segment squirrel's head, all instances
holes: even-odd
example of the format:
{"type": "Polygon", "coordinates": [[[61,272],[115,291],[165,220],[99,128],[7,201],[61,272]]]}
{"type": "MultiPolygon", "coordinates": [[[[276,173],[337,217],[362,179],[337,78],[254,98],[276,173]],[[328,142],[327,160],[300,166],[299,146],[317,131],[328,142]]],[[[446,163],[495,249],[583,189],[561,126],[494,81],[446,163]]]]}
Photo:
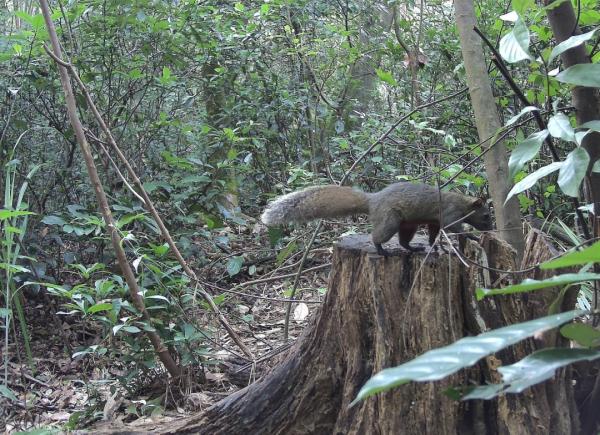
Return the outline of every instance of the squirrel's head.
{"type": "Polygon", "coordinates": [[[477,229],[482,231],[491,230],[493,227],[492,220],[491,211],[489,207],[485,198],[473,198],[471,205],[471,212],[465,220],[465,222],[471,225],[477,229]]]}

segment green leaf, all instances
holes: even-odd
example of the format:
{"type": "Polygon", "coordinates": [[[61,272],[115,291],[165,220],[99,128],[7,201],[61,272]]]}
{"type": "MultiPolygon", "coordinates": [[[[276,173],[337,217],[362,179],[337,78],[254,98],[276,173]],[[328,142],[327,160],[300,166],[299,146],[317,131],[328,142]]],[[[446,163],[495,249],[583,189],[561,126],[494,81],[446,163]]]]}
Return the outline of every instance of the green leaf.
{"type": "Polygon", "coordinates": [[[543,131],[536,132],[532,134],[525,140],[523,142],[519,143],[511,154],[509,161],[509,178],[513,179],[517,172],[520,171],[524,164],[536,156],[543,142],[548,135],[548,130],[541,130],[543,131]]]}
{"type": "Polygon", "coordinates": [[[227,264],[226,269],[229,276],[233,276],[239,273],[243,264],[243,257],[241,256],[235,256],[230,259],[227,264]]]}
{"type": "Polygon", "coordinates": [[[512,2],[511,2],[513,10],[520,14],[522,14],[528,10],[529,9],[535,7],[535,4],[533,0],[512,0],[512,2]]]}
{"type": "Polygon", "coordinates": [[[167,242],[161,245],[155,245],[151,244],[152,249],[154,254],[160,257],[164,256],[169,250],[170,248],[167,242]]]}
{"type": "Polygon", "coordinates": [[[553,137],[557,137],[570,142],[575,142],[575,132],[570,123],[569,119],[564,113],[558,113],[551,117],[548,122],[548,130],[553,137]]]}
{"type": "Polygon", "coordinates": [[[591,326],[586,324],[578,323],[572,323],[562,327],[560,330],[561,335],[566,338],[575,341],[580,345],[586,347],[592,347],[597,346],[600,342],[600,332],[591,326]]]}
{"type": "Polygon", "coordinates": [[[65,225],[66,221],[62,218],[58,216],[52,215],[47,215],[49,216],[44,216],[44,218],[40,221],[48,225],[65,225]]]}
{"type": "Polygon", "coordinates": [[[540,109],[534,106],[528,106],[524,108],[523,108],[518,114],[509,119],[509,120],[506,124],[506,126],[510,126],[514,123],[524,115],[533,111],[539,111],[540,109]]]}
{"type": "Polygon", "coordinates": [[[513,196],[521,192],[530,188],[540,179],[559,169],[562,166],[563,162],[554,162],[550,164],[538,169],[533,173],[527,176],[522,180],[515,184],[508,194],[505,203],[513,196]]]}
{"type": "Polygon", "coordinates": [[[576,310],[556,315],[553,315],[501,328],[483,333],[473,337],[466,337],[450,345],[429,351],[410,361],[396,367],[385,369],[373,376],[360,390],[352,405],[367,397],[405,383],[412,381],[424,382],[442,379],[462,369],[473,365],[483,358],[522,340],[558,326],[586,313],[586,311],[576,310]]]}
{"type": "Polygon", "coordinates": [[[126,225],[134,221],[140,220],[144,220],[145,219],[145,215],[141,213],[137,214],[127,214],[118,219],[116,223],[117,228],[121,229],[122,228],[126,225]]]}
{"type": "Polygon", "coordinates": [[[531,386],[552,378],[556,370],[570,364],[581,361],[591,361],[600,358],[600,351],[585,349],[553,348],[549,348],[535,352],[515,364],[499,367],[498,370],[502,375],[503,383],[491,385],[475,388],[463,398],[463,400],[478,399],[491,399],[502,393],[519,393],[531,386]]]}
{"type": "Polygon", "coordinates": [[[0,385],[0,396],[2,396],[12,401],[18,401],[18,400],[17,396],[13,393],[13,391],[9,389],[6,385],[0,385]]]}
{"type": "Polygon", "coordinates": [[[396,81],[393,77],[391,73],[380,69],[376,69],[376,73],[379,78],[383,81],[393,86],[397,86],[398,83],[396,81]]]}
{"type": "Polygon", "coordinates": [[[503,59],[510,63],[514,63],[526,59],[533,60],[533,58],[528,51],[530,40],[529,32],[527,27],[520,17],[515,23],[513,30],[507,34],[500,40],[499,51],[503,59]]]}
{"type": "Polygon", "coordinates": [[[600,274],[592,273],[571,273],[554,276],[550,278],[542,280],[528,279],[523,280],[521,283],[504,287],[500,289],[492,289],[478,288],[476,291],[477,300],[482,300],[484,297],[489,296],[509,294],[525,292],[542,289],[585,281],[594,280],[600,280],[600,274]]]}
{"type": "Polygon", "coordinates": [[[563,3],[571,0],[555,0],[542,8],[542,9],[547,11],[555,9],[563,3]]]}
{"type": "Polygon", "coordinates": [[[557,181],[561,189],[565,194],[573,197],[577,197],[579,193],[579,188],[582,181],[586,174],[590,159],[588,153],[584,148],[579,147],[570,152],[560,168],[559,176],[557,181]]]}
{"type": "Polygon", "coordinates": [[[18,210],[14,210],[0,209],[0,220],[4,220],[12,217],[28,215],[34,214],[33,212],[18,210]]]}
{"type": "Polygon", "coordinates": [[[597,29],[591,31],[583,34],[577,35],[572,36],[567,39],[556,46],[553,49],[548,60],[548,64],[549,63],[561,54],[569,49],[573,48],[592,38],[593,35],[597,29]]]}
{"type": "Polygon", "coordinates": [[[594,121],[589,121],[579,126],[579,128],[585,128],[598,132],[600,132],[600,120],[592,120],[594,121]]]}
{"type": "Polygon", "coordinates": [[[600,87],[600,64],[577,64],[568,68],[557,75],[556,79],[561,82],[580,86],[595,87],[600,87]]]}
{"type": "Polygon", "coordinates": [[[91,314],[96,313],[102,311],[110,311],[112,308],[112,303],[99,303],[92,306],[87,310],[87,314],[91,314]]]}
{"type": "Polygon", "coordinates": [[[545,262],[540,265],[540,269],[544,270],[561,268],[585,264],[593,262],[600,262],[600,240],[589,247],[582,250],[568,253],[556,259],[545,262]]]}
{"type": "Polygon", "coordinates": [[[279,266],[294,252],[297,250],[297,243],[295,242],[291,242],[278,253],[276,259],[276,265],[279,266]]]}

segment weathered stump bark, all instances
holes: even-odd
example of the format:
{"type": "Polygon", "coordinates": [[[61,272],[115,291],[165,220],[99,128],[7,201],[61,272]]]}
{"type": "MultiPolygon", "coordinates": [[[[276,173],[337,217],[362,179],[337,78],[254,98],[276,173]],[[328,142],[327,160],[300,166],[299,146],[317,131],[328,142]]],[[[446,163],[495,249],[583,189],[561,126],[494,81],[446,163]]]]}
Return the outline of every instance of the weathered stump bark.
{"type": "MultiPolygon", "coordinates": [[[[533,341],[525,342],[490,358],[441,382],[431,383],[411,383],[368,399],[351,408],[347,407],[364,382],[381,369],[397,365],[433,348],[448,344],[464,336],[532,318],[532,314],[542,315],[543,304],[529,296],[505,297],[477,302],[474,297],[474,285],[503,282],[500,274],[465,265],[454,254],[438,253],[427,254],[393,250],[396,255],[389,257],[377,256],[368,236],[358,235],[344,238],[335,247],[328,294],[320,312],[288,354],[286,359],[256,383],[226,398],[203,413],[171,426],[165,433],[236,434],[240,433],[291,434],[522,434],[572,433],[577,423],[569,403],[571,388],[564,378],[538,386],[525,393],[489,401],[456,402],[442,394],[448,386],[494,381],[489,368],[514,362],[536,348],[533,341]],[[532,310],[528,298],[535,302],[532,310]]],[[[514,269],[512,250],[497,239],[485,238],[486,255],[478,245],[470,244],[466,250],[467,255],[492,267],[514,269]]],[[[537,261],[549,253],[539,247],[539,240],[530,238],[527,255],[537,261]]]]}

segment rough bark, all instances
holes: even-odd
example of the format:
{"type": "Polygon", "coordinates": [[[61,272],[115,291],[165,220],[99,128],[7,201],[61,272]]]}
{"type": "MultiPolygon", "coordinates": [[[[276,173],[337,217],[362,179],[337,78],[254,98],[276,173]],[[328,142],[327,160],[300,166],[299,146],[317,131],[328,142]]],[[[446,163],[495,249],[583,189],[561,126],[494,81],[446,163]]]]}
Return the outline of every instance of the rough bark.
{"type": "MultiPolygon", "coordinates": [[[[393,250],[398,255],[383,257],[376,255],[367,235],[345,237],[335,248],[329,291],[320,312],[283,361],[261,380],[219,402],[204,413],[171,425],[160,433],[195,433],[218,434],[245,433],[286,434],[365,434],[449,434],[453,433],[502,434],[555,434],[573,433],[577,426],[577,417],[570,400],[573,389],[562,373],[555,381],[539,385],[521,395],[512,395],[489,401],[454,402],[442,393],[448,386],[493,381],[492,367],[513,362],[539,347],[533,340],[523,342],[443,381],[435,383],[411,383],[368,399],[351,408],[349,404],[363,383],[377,371],[406,361],[432,348],[448,344],[463,336],[525,320],[542,311],[544,303],[524,296],[496,298],[477,302],[473,295],[473,286],[503,279],[477,268],[466,267],[453,255],[434,253],[429,256],[393,250]]],[[[486,236],[483,242],[488,254],[471,242],[466,249],[466,254],[493,267],[514,268],[514,252],[507,243],[486,236]]],[[[551,255],[542,238],[531,236],[526,258],[537,261],[551,255]]]]}
{"type": "MultiPolygon", "coordinates": [[[[472,0],[458,0],[454,2],[456,22],[459,34],[467,81],[479,137],[485,147],[490,145],[489,139],[493,137],[501,126],[488,74],[481,42],[474,31],[476,21],[472,0]]],[[[508,177],[508,160],[505,145],[498,141],[484,157],[485,168],[489,183],[490,192],[495,206],[495,214],[500,237],[509,242],[516,250],[520,258],[524,251],[524,239],[522,233],[519,206],[516,197],[512,198],[504,206],[504,202],[510,189],[510,181],[508,177]]]]}

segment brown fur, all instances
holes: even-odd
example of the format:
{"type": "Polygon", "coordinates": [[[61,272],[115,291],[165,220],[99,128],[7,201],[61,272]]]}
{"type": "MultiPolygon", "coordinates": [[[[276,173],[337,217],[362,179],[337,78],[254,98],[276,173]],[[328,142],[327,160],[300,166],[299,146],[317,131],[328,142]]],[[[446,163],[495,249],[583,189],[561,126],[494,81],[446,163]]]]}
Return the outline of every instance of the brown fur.
{"type": "Polygon", "coordinates": [[[401,247],[411,249],[410,242],[420,225],[428,225],[430,245],[435,241],[440,228],[446,228],[452,231],[460,231],[462,222],[466,222],[481,230],[488,230],[492,228],[491,218],[489,209],[483,200],[458,193],[441,191],[434,187],[420,183],[399,182],[391,185],[376,193],[365,193],[346,187],[332,185],[312,187],[280,197],[268,206],[261,218],[266,225],[274,225],[294,221],[303,222],[319,218],[329,218],[368,213],[370,221],[373,225],[372,239],[379,253],[386,254],[381,245],[389,240],[394,234],[398,233],[401,247]]]}

